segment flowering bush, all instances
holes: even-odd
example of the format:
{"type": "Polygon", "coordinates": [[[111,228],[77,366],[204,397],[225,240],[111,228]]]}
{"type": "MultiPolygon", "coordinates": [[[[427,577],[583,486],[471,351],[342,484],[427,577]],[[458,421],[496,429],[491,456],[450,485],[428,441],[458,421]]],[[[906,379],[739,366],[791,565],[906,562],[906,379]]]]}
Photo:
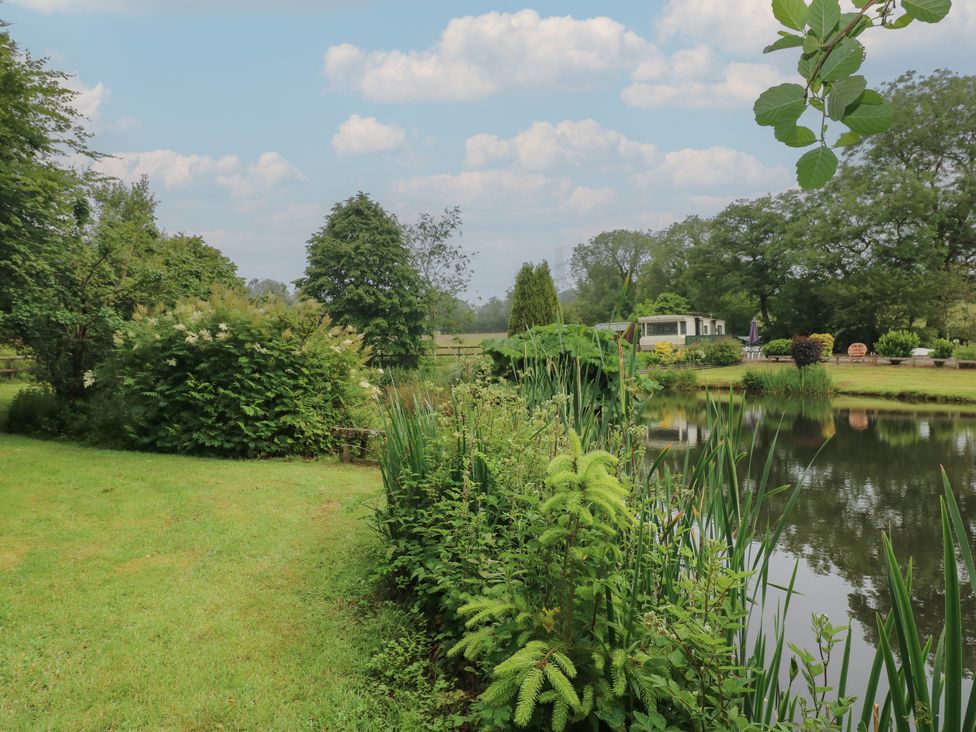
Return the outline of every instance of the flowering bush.
{"type": "Polygon", "coordinates": [[[369,404],[380,395],[372,372],[365,368],[360,336],[347,328],[330,327],[330,321],[318,304],[310,301],[290,306],[278,301],[256,303],[236,293],[219,292],[208,301],[189,300],[164,313],[139,310],[116,336],[113,358],[86,382],[92,388],[116,388],[126,415],[126,430],[135,443],[148,448],[187,453],[250,457],[330,452],[336,445],[335,426],[362,426],[372,411],[369,404]]]}

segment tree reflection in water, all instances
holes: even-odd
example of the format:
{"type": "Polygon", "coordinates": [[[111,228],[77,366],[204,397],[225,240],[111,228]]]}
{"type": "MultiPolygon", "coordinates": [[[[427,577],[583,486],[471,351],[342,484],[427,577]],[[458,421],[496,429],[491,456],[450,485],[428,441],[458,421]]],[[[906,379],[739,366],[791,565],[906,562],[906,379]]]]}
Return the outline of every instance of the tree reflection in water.
{"type": "MultiPolygon", "coordinates": [[[[962,516],[968,520],[971,543],[976,532],[976,416],[959,414],[949,408],[943,413],[913,412],[910,405],[893,403],[894,411],[871,409],[833,409],[829,400],[786,401],[749,398],[745,411],[744,439],[755,440],[757,451],[752,465],[762,465],[779,429],[769,484],[797,484],[803,477],[804,487],[779,544],[780,553],[802,558],[816,574],[836,578],[836,593],[847,593],[849,613],[858,621],[868,642],[876,643],[875,613],[889,611],[886,577],[880,534],[888,530],[900,561],[914,560],[914,599],[920,631],[936,638],[941,631],[944,611],[939,499],[942,490],[939,466],[944,466],[954,487],[962,516]]],[[[674,444],[676,467],[683,451],[696,447],[681,435],[694,435],[699,443],[706,423],[705,401],[697,395],[655,397],[647,412],[652,457],[665,442],[674,444]],[[680,430],[658,428],[659,424],[682,425],[680,430]]],[[[976,670],[976,604],[970,599],[964,606],[965,662],[970,670],[976,670]]],[[[791,622],[805,626],[810,618],[797,616],[791,622]]]]}

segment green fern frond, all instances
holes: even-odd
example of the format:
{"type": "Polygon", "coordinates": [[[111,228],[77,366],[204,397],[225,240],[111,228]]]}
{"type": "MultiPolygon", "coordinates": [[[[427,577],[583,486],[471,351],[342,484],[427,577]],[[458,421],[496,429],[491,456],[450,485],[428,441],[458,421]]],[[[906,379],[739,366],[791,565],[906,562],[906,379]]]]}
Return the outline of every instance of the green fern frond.
{"type": "Polygon", "coordinates": [[[551,726],[552,732],[563,732],[568,722],[569,716],[569,706],[565,703],[561,701],[557,701],[554,705],[552,713],[551,726]]]}
{"type": "Polygon", "coordinates": [[[569,678],[575,678],[577,671],[575,666],[570,658],[563,653],[555,650],[552,654],[552,658],[569,678]]]}
{"type": "Polygon", "coordinates": [[[519,688],[518,699],[513,720],[518,727],[526,727],[531,720],[541,688],[545,680],[545,675],[541,669],[534,667],[526,673],[519,688]]]}
{"type": "Polygon", "coordinates": [[[557,693],[562,701],[569,705],[571,709],[575,711],[579,709],[581,705],[578,695],[569,679],[562,673],[556,665],[552,664],[547,664],[543,670],[546,678],[552,687],[557,693]]]}
{"type": "Polygon", "coordinates": [[[594,690],[592,685],[588,684],[584,687],[580,708],[578,712],[579,715],[584,718],[590,715],[593,708],[594,698],[594,690]]]}
{"type": "Polygon", "coordinates": [[[499,707],[507,703],[515,694],[518,689],[518,679],[515,677],[508,677],[499,679],[490,684],[480,696],[483,703],[490,707],[499,707]]]}

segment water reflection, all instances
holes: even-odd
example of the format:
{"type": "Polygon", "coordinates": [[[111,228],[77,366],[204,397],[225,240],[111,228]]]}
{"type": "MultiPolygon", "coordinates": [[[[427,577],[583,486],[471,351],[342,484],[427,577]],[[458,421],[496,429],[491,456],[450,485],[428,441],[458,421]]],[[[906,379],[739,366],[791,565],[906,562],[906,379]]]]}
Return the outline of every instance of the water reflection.
{"type": "MultiPolygon", "coordinates": [[[[899,410],[835,408],[829,400],[788,401],[750,398],[744,409],[745,438],[755,441],[758,454],[753,460],[765,460],[776,438],[770,480],[773,485],[803,483],[803,489],[779,546],[783,568],[792,567],[792,558],[798,557],[816,580],[812,583],[836,625],[844,621],[835,615],[838,597],[847,596],[847,611],[859,624],[854,641],[863,639],[855,667],[869,667],[876,639],[875,612],[888,612],[885,566],[880,538],[881,530],[888,531],[900,560],[914,559],[914,598],[920,630],[937,638],[941,630],[944,606],[939,501],[942,489],[939,467],[944,466],[953,485],[963,518],[968,520],[970,537],[976,536],[976,417],[949,410],[943,413],[913,412],[910,406],[898,405],[899,410]]],[[[671,444],[679,461],[683,451],[694,450],[706,437],[706,406],[699,394],[661,397],[648,406],[649,442],[652,450],[671,444]]],[[[976,668],[976,603],[969,601],[964,608],[965,660],[971,671],[976,668]]],[[[810,613],[798,613],[792,617],[798,634],[804,636],[810,613]]],[[[817,597],[807,597],[802,606],[817,610],[817,597]]]]}

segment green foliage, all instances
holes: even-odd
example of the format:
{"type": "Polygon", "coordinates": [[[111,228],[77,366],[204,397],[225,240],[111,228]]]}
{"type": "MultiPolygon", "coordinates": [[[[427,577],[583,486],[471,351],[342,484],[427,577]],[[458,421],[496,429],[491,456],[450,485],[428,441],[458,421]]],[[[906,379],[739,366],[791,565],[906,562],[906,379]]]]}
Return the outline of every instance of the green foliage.
{"type": "Polygon", "coordinates": [[[976,345],[959,345],[954,348],[952,357],[958,361],[971,361],[976,360],[976,345]]]}
{"type": "Polygon", "coordinates": [[[57,397],[49,388],[43,387],[24,388],[16,394],[10,404],[7,416],[7,430],[11,432],[36,435],[56,435],[65,433],[70,422],[70,415],[65,402],[57,397]]]}
{"type": "Polygon", "coordinates": [[[85,397],[84,374],[105,359],[112,347],[112,336],[139,306],[172,306],[182,297],[206,297],[217,286],[241,289],[234,264],[198,237],[161,235],[155,219],[156,203],[145,179],[131,186],[116,182],[103,183],[91,188],[93,216],[66,233],[50,253],[53,273],[31,296],[18,299],[6,322],[18,341],[30,350],[35,360],[37,379],[50,385],[59,396],[74,399],[85,397]]]}
{"type": "Polygon", "coordinates": [[[662,292],[652,301],[646,301],[638,304],[635,308],[635,317],[643,317],[657,315],[684,314],[691,311],[691,307],[686,298],[681,295],[671,292],[662,292]]]}
{"type": "Polygon", "coordinates": [[[932,358],[937,359],[947,359],[952,358],[955,345],[954,343],[946,339],[936,339],[931,343],[932,353],[932,358]]]}
{"type": "Polygon", "coordinates": [[[891,358],[909,358],[912,354],[912,350],[920,346],[921,340],[916,333],[906,330],[892,330],[880,337],[875,345],[875,350],[879,355],[891,358]]]}
{"type": "Polygon", "coordinates": [[[518,334],[538,326],[545,326],[556,322],[559,316],[559,308],[558,299],[548,263],[544,261],[535,267],[529,263],[524,264],[518,273],[512,293],[512,308],[508,323],[508,332],[510,336],[518,334]]]}
{"type": "Polygon", "coordinates": [[[812,333],[809,337],[810,339],[819,343],[821,347],[821,358],[828,358],[833,354],[835,341],[833,335],[826,333],[812,333]]]}
{"type": "Polygon", "coordinates": [[[896,0],[854,0],[853,5],[858,12],[842,13],[838,0],[812,0],[808,7],[806,0],[772,0],[773,16],[789,30],[779,32],[780,38],[765,48],[764,53],[793,48],[801,48],[798,70],[804,84],[782,83],[763,92],[754,105],[756,123],[773,128],[776,139],[791,147],[818,146],[799,157],[797,165],[797,180],[803,189],[813,189],[823,187],[836,174],[838,159],[827,140],[828,120],[840,122],[850,129],[833,144],[838,148],[857,143],[862,135],[881,134],[892,125],[893,107],[880,94],[867,88],[864,77],[856,75],[865,60],[865,48],[857,38],[868,28],[883,27],[890,30],[904,27],[914,20],[930,23],[939,22],[949,11],[952,0],[902,0],[903,16],[895,20],[896,0]],[[816,113],[818,132],[797,123],[809,111],[816,113]]]}
{"type": "Polygon", "coordinates": [[[374,358],[383,365],[415,366],[424,349],[422,336],[429,333],[429,317],[425,309],[423,283],[411,262],[410,253],[404,245],[401,227],[395,218],[365,194],[361,192],[334,206],[325,223],[308,241],[305,277],[298,282],[302,292],[322,303],[332,319],[338,326],[349,326],[361,333],[374,358]]]}
{"type": "Polygon", "coordinates": [[[786,396],[827,395],[832,392],[832,380],[822,365],[815,363],[801,369],[785,368],[765,368],[747,369],[742,377],[742,387],[749,392],[786,396]]]}
{"type": "Polygon", "coordinates": [[[133,444],[162,451],[244,457],[283,455],[313,455],[330,451],[337,445],[333,429],[342,426],[366,426],[368,400],[378,397],[379,389],[370,384],[358,335],[348,328],[332,327],[319,304],[309,301],[290,307],[274,300],[258,304],[244,295],[223,291],[206,301],[186,300],[170,311],[140,309],[117,335],[113,359],[94,376],[94,387],[117,393],[127,412],[126,429],[133,444]]]}
{"type": "Polygon", "coordinates": [[[718,339],[710,339],[699,345],[704,355],[704,363],[713,366],[730,366],[739,364],[742,359],[742,344],[737,340],[730,338],[722,338],[718,339]]]}
{"type": "Polygon", "coordinates": [[[579,314],[583,321],[588,324],[623,319],[633,312],[637,296],[636,283],[639,273],[650,261],[654,239],[648,233],[624,230],[614,230],[599,234],[586,243],[581,243],[574,247],[571,262],[571,272],[574,279],[580,309],[579,314]]]}
{"type": "Polygon", "coordinates": [[[767,357],[776,356],[791,356],[791,340],[784,338],[782,339],[775,339],[770,341],[763,345],[763,352],[767,357]]]}
{"type": "Polygon", "coordinates": [[[685,390],[693,390],[698,388],[697,374],[695,370],[689,369],[658,369],[656,370],[651,370],[646,373],[647,378],[660,385],[661,388],[668,391],[685,390]]]}
{"type": "Polygon", "coordinates": [[[578,364],[588,376],[606,386],[611,375],[619,372],[619,357],[616,337],[611,331],[597,330],[583,325],[546,325],[533,328],[501,340],[489,340],[484,343],[485,354],[492,358],[497,375],[516,377],[531,370],[542,371],[563,366],[570,363],[578,364]]]}
{"type": "Polygon", "coordinates": [[[795,365],[799,369],[807,368],[819,362],[822,351],[822,345],[820,341],[808,337],[798,336],[793,338],[791,342],[790,353],[794,360],[795,365]]]}

